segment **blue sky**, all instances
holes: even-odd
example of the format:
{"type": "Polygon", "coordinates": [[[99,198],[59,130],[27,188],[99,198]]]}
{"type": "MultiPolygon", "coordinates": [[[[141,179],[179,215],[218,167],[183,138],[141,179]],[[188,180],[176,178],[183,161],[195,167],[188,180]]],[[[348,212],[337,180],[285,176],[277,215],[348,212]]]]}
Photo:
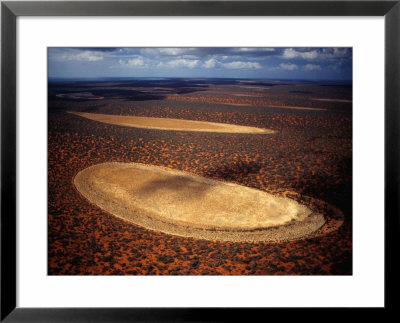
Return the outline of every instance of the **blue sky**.
{"type": "Polygon", "coordinates": [[[280,48],[262,48],[258,47],[250,48],[203,47],[195,48],[155,48],[48,48],[48,78],[90,78],[123,77],[187,77],[279,79],[327,80],[352,80],[352,48],[280,48]]]}

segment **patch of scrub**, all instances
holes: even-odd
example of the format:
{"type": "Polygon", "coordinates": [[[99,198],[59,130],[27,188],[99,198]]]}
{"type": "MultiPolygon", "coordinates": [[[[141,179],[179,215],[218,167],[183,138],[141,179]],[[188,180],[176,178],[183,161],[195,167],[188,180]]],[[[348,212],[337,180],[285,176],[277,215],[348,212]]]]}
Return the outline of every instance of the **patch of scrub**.
{"type": "Polygon", "coordinates": [[[254,134],[271,134],[276,132],[273,130],[247,126],[243,126],[230,124],[209,122],[166,118],[143,117],[133,116],[126,116],[90,113],[78,112],[68,112],[92,120],[110,124],[129,127],[144,128],[148,129],[165,130],[185,131],[206,132],[229,133],[254,134]]]}
{"type": "Polygon", "coordinates": [[[325,224],[324,216],[290,198],[277,196],[263,191],[227,182],[217,181],[162,167],[133,163],[103,163],[83,169],[74,177],[74,183],[78,191],[91,202],[107,212],[141,226],[166,233],[181,236],[212,240],[235,241],[279,241],[300,239],[315,232],[325,224]]]}

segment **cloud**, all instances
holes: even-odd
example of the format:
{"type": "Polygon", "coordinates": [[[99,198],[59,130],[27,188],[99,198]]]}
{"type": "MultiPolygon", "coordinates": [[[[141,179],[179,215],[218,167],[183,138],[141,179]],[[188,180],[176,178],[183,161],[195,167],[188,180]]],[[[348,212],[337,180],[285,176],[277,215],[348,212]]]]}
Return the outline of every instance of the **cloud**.
{"type": "Polygon", "coordinates": [[[222,66],[229,69],[260,69],[261,67],[261,65],[257,62],[249,62],[236,61],[228,63],[223,63],[222,66]]]}
{"type": "Polygon", "coordinates": [[[251,47],[249,48],[243,48],[233,49],[234,53],[235,51],[242,52],[272,52],[276,50],[273,48],[265,48],[251,47]]]}
{"type": "Polygon", "coordinates": [[[352,65],[352,47],[338,47],[279,47],[275,48],[249,47],[171,47],[164,48],[129,47],[125,48],[89,47],[49,47],[48,56],[50,73],[56,73],[60,76],[74,74],[84,77],[88,75],[130,75],[134,69],[136,76],[190,76],[231,77],[285,77],[290,73],[300,77],[311,78],[324,71],[328,77],[336,78],[341,77],[351,79],[352,65]]]}
{"type": "Polygon", "coordinates": [[[127,60],[127,61],[120,60],[119,63],[122,65],[129,67],[135,67],[142,68],[146,67],[146,64],[143,58],[144,57],[138,56],[133,58],[127,60]]]}
{"type": "Polygon", "coordinates": [[[287,70],[291,71],[299,69],[297,68],[299,67],[295,64],[286,63],[282,63],[278,66],[283,70],[287,70]]]}
{"type": "Polygon", "coordinates": [[[192,55],[193,53],[196,49],[194,48],[145,48],[140,51],[143,55],[151,57],[170,56],[175,56],[192,55]]]}
{"type": "Polygon", "coordinates": [[[352,54],[352,48],[317,48],[313,49],[307,48],[295,48],[297,49],[289,48],[285,48],[282,54],[282,58],[287,59],[294,59],[317,60],[327,60],[343,58],[350,58],[352,54]]]}
{"type": "Polygon", "coordinates": [[[338,60],[333,64],[327,66],[328,68],[336,73],[338,73],[342,71],[346,68],[346,60],[341,59],[339,60],[338,60]]]}
{"type": "Polygon", "coordinates": [[[161,62],[157,65],[160,67],[174,68],[179,67],[183,67],[192,68],[196,67],[199,61],[200,60],[196,60],[182,59],[183,58],[180,59],[172,60],[165,63],[166,62],[161,62]]]}
{"type": "Polygon", "coordinates": [[[160,53],[167,55],[181,55],[187,52],[188,50],[190,53],[191,49],[179,48],[162,48],[158,50],[160,51],[160,53]]]}
{"type": "Polygon", "coordinates": [[[77,49],[81,50],[85,50],[95,52],[103,52],[107,53],[116,52],[121,50],[120,48],[110,47],[80,47],[77,49]]]}
{"type": "Polygon", "coordinates": [[[210,59],[204,62],[203,67],[206,68],[213,68],[215,67],[217,63],[216,59],[212,58],[210,58],[210,59]]]}
{"type": "Polygon", "coordinates": [[[317,71],[321,70],[321,66],[319,65],[311,64],[307,64],[303,66],[303,70],[306,71],[317,71]]]}
{"type": "Polygon", "coordinates": [[[104,56],[102,52],[88,51],[89,50],[85,51],[70,51],[59,54],[56,54],[56,55],[52,57],[57,61],[92,61],[90,62],[103,60],[104,56]]]}
{"type": "Polygon", "coordinates": [[[332,59],[333,58],[350,58],[352,54],[352,49],[350,48],[326,48],[322,49],[320,56],[324,58],[332,59]]]}
{"type": "Polygon", "coordinates": [[[318,57],[318,53],[317,50],[307,51],[299,51],[295,50],[292,48],[288,48],[284,50],[283,53],[282,57],[288,59],[300,58],[305,59],[315,59],[318,57]]]}
{"type": "MultiPolygon", "coordinates": [[[[176,48],[141,48],[137,49],[140,53],[142,55],[149,58],[154,57],[166,57],[170,56],[178,58],[195,59],[207,59],[211,57],[216,55],[220,56],[239,57],[244,57],[244,56],[257,58],[258,57],[264,57],[277,55],[277,49],[273,48],[249,47],[231,47],[233,48],[225,47],[180,47],[176,48]]],[[[128,52],[131,49],[127,49],[128,52]]]]}

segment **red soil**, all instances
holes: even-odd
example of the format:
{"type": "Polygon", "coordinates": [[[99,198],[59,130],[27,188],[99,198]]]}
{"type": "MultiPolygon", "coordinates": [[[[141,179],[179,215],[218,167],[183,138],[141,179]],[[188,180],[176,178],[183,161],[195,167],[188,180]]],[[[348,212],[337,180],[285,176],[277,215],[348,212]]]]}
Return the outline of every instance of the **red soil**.
{"type": "MultiPolygon", "coordinates": [[[[300,112],[291,114],[268,111],[262,114],[238,111],[225,112],[155,106],[151,108],[113,104],[100,107],[96,112],[190,119],[218,122],[228,122],[277,130],[278,134],[270,136],[165,132],[153,130],[127,128],[104,124],[62,112],[49,112],[48,165],[49,192],[48,201],[48,275],[277,275],[352,274],[351,183],[352,140],[351,135],[351,114],[300,112]],[[339,207],[345,213],[346,221],[340,229],[325,236],[298,241],[273,244],[267,243],[249,243],[217,242],[179,237],[145,229],[115,217],[92,205],[75,190],[72,181],[75,174],[88,166],[109,161],[144,163],[172,168],[215,179],[222,179],[271,192],[294,191],[326,201],[339,207]]],[[[174,102],[165,101],[172,107],[174,102]]]]}

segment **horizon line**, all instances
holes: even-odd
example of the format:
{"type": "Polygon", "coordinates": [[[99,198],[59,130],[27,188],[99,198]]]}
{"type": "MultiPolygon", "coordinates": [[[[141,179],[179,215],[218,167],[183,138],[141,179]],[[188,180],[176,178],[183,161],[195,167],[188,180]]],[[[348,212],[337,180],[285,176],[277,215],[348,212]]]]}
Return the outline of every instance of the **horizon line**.
{"type": "Polygon", "coordinates": [[[293,78],[246,78],[224,77],[178,77],[156,76],[142,77],[120,76],[122,77],[114,76],[108,76],[106,77],[48,77],[48,81],[86,81],[95,80],[100,81],[111,80],[160,80],[187,79],[210,80],[216,80],[220,79],[227,80],[243,80],[266,81],[292,81],[315,82],[344,82],[351,83],[354,81],[351,79],[315,79],[293,78]]]}

